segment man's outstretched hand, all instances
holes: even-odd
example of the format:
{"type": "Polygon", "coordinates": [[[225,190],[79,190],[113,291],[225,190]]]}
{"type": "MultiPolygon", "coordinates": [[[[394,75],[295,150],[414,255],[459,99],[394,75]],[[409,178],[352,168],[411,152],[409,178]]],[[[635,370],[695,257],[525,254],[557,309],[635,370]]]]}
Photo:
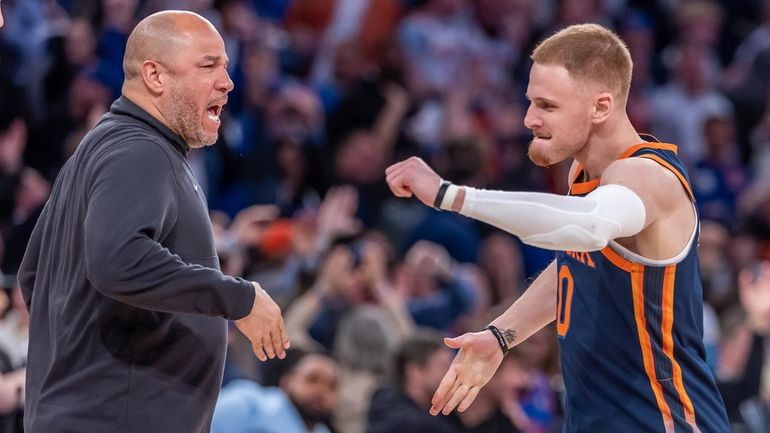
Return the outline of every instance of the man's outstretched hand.
{"type": "Polygon", "coordinates": [[[473,333],[467,333],[455,338],[443,340],[448,347],[459,350],[433,397],[430,412],[434,416],[440,412],[447,415],[456,408],[461,412],[465,411],[475,399],[481,389],[491,378],[503,360],[503,354],[497,341],[491,332],[485,331],[473,333]]]}

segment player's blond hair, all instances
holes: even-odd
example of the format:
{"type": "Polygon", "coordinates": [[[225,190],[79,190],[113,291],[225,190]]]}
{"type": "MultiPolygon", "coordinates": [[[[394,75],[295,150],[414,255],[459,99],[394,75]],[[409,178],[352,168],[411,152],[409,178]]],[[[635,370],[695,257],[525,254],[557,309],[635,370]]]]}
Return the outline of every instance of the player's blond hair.
{"type": "Polygon", "coordinates": [[[604,87],[623,103],[627,100],[632,74],[632,61],[629,50],[623,41],[612,31],[602,26],[595,24],[580,24],[570,26],[563,29],[539,43],[532,53],[531,58],[534,62],[543,65],[556,65],[563,66],[569,73],[572,78],[580,82],[589,81],[604,87]]]}

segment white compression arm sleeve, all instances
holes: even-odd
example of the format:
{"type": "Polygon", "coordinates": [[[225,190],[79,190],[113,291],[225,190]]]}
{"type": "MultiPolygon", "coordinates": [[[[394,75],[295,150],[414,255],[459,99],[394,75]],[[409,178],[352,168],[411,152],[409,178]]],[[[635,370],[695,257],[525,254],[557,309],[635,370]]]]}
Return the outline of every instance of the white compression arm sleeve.
{"type": "Polygon", "coordinates": [[[518,236],[524,243],[551,250],[594,251],[604,248],[611,239],[635,235],[643,229],[646,215],[644,204],[637,194],[625,186],[614,184],[602,185],[584,197],[565,196],[543,193],[516,192],[481,190],[465,186],[465,199],[460,213],[464,215],[490,224],[518,236]]]}

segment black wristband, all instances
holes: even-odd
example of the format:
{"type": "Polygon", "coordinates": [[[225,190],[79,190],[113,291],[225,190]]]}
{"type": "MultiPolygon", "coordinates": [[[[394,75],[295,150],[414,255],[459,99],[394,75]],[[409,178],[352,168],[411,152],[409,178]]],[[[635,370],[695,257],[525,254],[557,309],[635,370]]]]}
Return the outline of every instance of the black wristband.
{"type": "Polygon", "coordinates": [[[442,180],[433,203],[433,207],[438,210],[443,210],[440,208],[448,188],[452,183],[446,180],[442,180]]]}
{"type": "Polygon", "coordinates": [[[504,356],[506,356],[510,349],[509,348],[501,332],[497,327],[493,325],[488,325],[485,329],[490,331],[494,335],[498,342],[499,346],[500,346],[504,356]]]}

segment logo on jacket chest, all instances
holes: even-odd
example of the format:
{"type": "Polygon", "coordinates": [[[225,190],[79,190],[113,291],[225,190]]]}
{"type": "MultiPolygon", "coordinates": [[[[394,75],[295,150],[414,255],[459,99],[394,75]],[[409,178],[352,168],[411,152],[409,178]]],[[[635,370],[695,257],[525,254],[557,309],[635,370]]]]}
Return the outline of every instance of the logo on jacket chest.
{"type": "Polygon", "coordinates": [[[590,267],[594,269],[596,268],[595,264],[589,252],[565,251],[565,254],[580,262],[585,265],[590,267]]]}

